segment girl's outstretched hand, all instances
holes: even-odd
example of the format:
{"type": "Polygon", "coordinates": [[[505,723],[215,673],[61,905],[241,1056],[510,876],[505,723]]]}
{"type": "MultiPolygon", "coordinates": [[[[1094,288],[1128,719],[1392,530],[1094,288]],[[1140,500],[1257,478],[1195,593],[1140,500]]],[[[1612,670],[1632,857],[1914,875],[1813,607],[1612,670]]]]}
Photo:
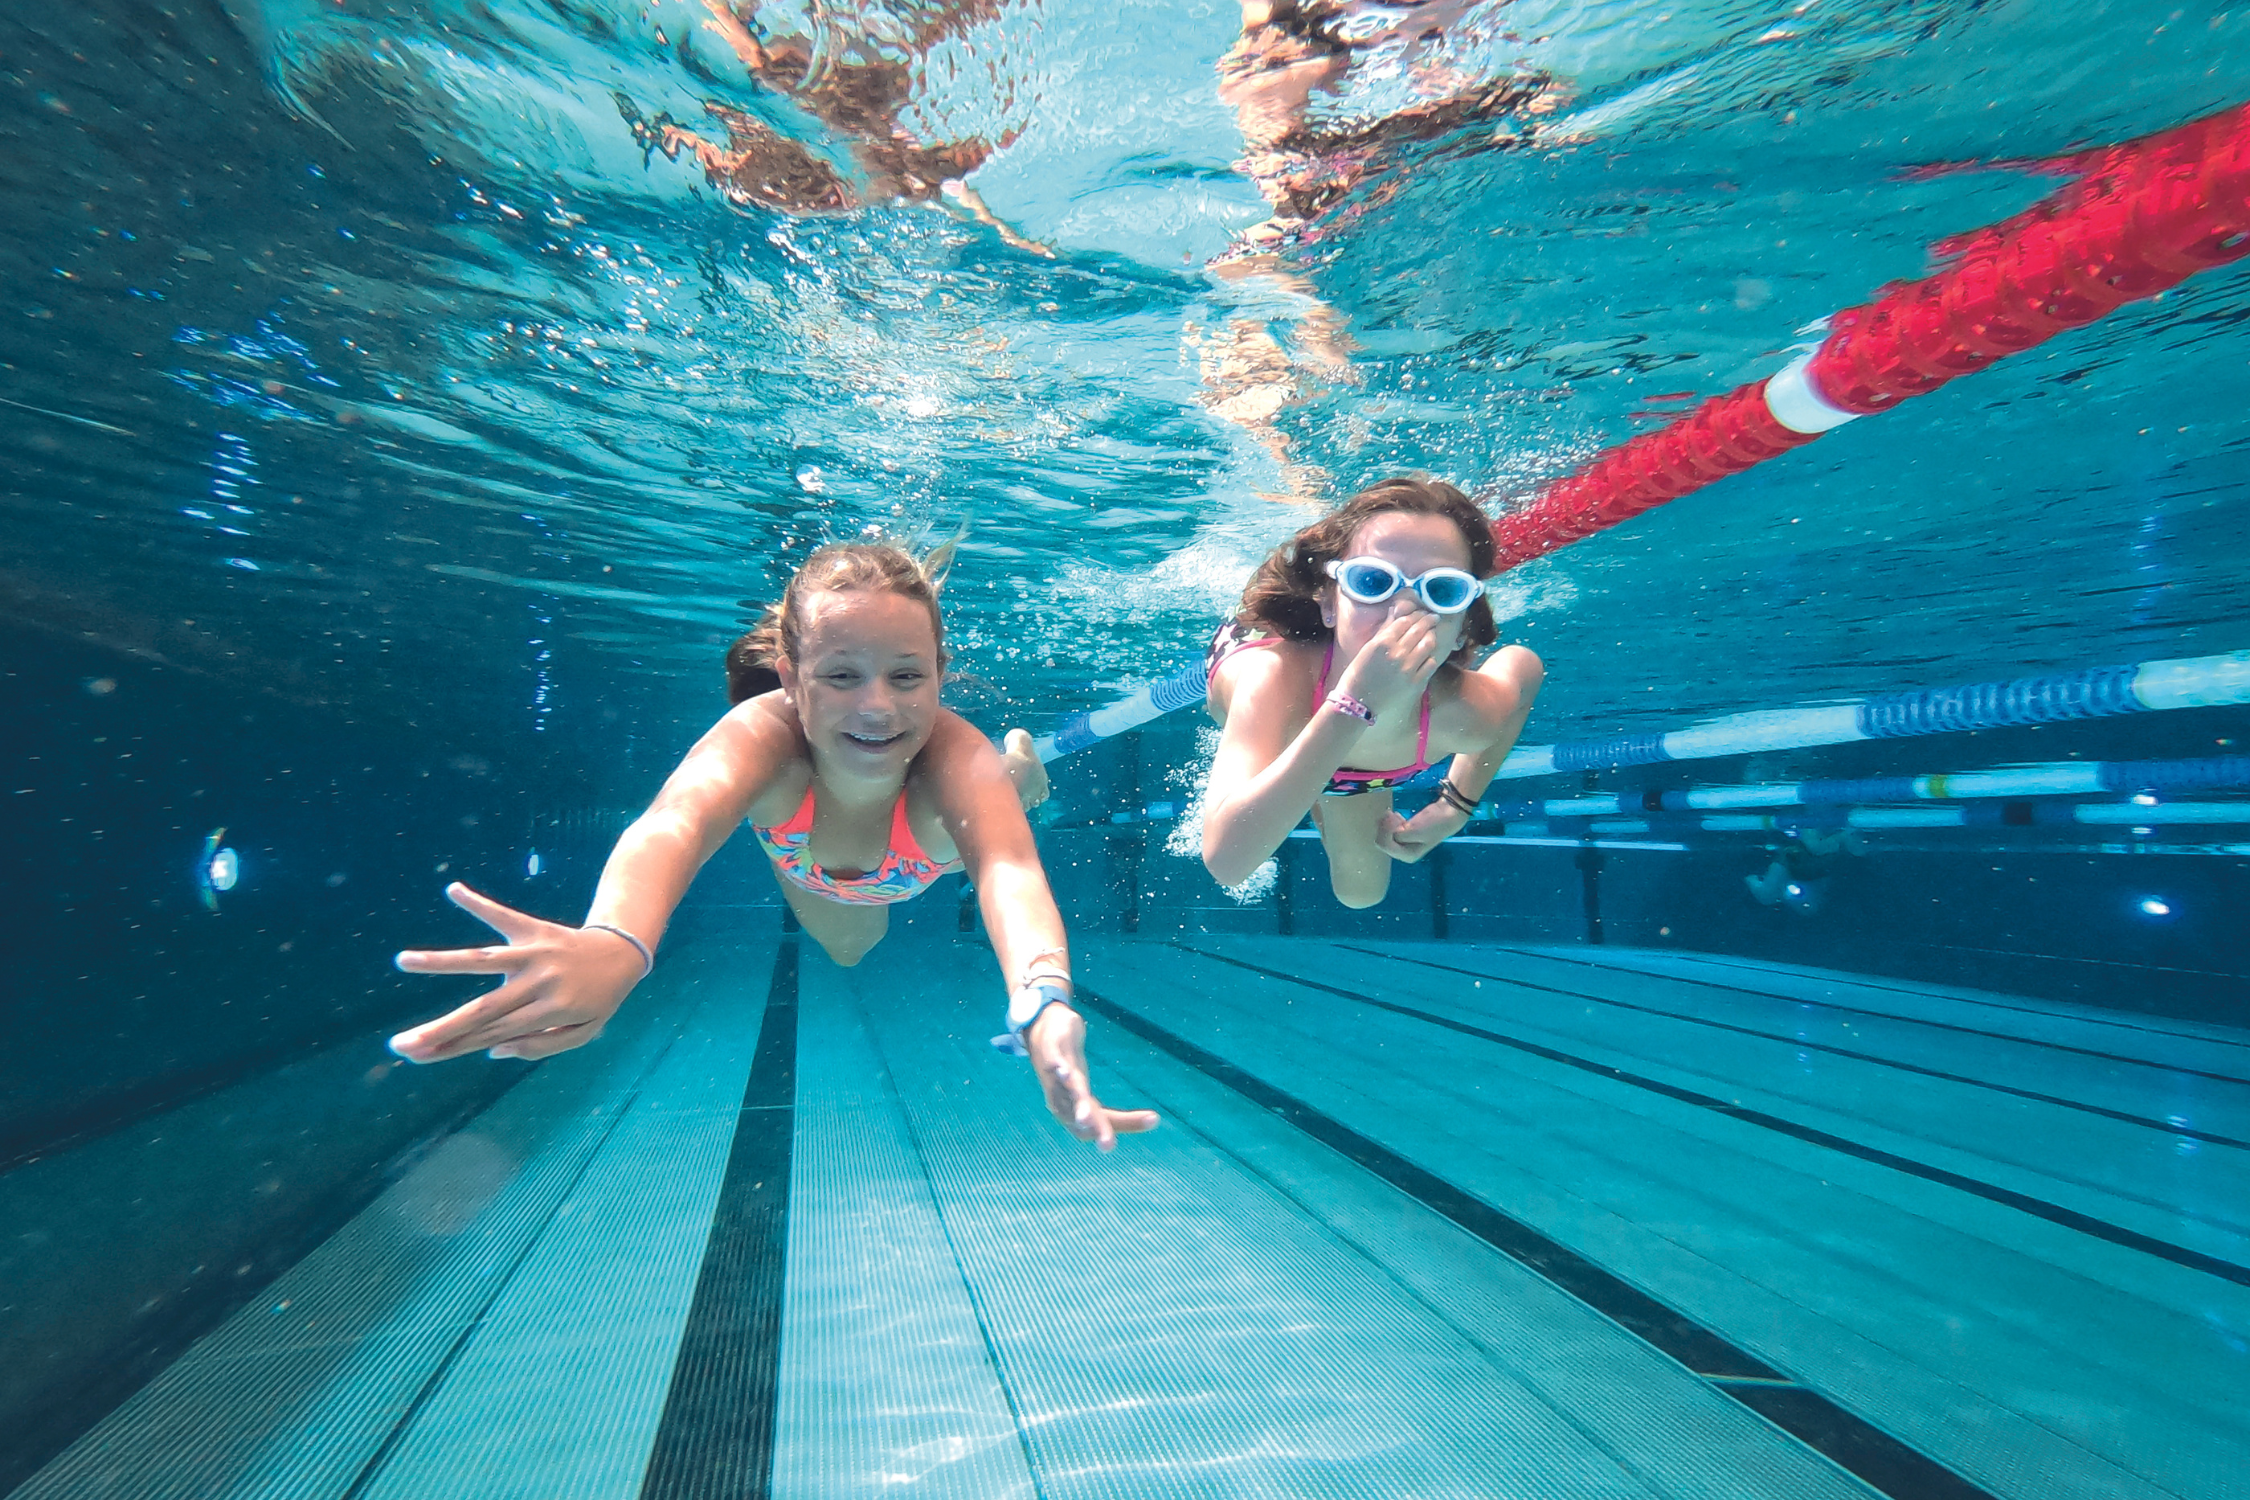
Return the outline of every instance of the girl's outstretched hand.
{"type": "Polygon", "coordinates": [[[1416,611],[1388,620],[1350,662],[1335,687],[1357,698],[1380,719],[1417,696],[1440,665],[1437,617],[1425,611],[1416,611]]]}
{"type": "Polygon", "coordinates": [[[434,1063],[482,1050],[494,1057],[536,1059],[571,1049],[594,1039],[644,972],[643,958],[628,942],[606,931],[568,927],[520,912],[455,882],[445,892],[454,903],[504,936],[505,946],[398,953],[394,963],[404,972],[426,974],[491,974],[507,976],[501,985],[445,1016],[391,1037],[389,1045],[399,1056],[418,1063],[434,1063]]]}
{"type": "Polygon", "coordinates": [[[1084,1051],[1085,1022],[1070,1006],[1051,1003],[1028,1030],[1026,1044],[1052,1114],[1078,1139],[1093,1142],[1104,1152],[1115,1149],[1117,1134],[1148,1132],[1159,1125],[1159,1115],[1150,1110],[1112,1110],[1102,1106],[1092,1093],[1084,1051]]]}

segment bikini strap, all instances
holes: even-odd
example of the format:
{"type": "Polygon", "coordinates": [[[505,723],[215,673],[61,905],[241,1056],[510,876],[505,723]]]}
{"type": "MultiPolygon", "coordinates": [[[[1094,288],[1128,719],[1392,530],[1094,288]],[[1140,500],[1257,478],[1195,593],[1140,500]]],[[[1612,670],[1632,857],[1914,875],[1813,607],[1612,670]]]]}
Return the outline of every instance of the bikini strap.
{"type": "Polygon", "coordinates": [[[816,798],[814,782],[809,779],[803,799],[794,813],[784,822],[773,827],[769,832],[779,835],[811,832],[816,816],[816,798]]]}
{"type": "Polygon", "coordinates": [[[894,808],[889,838],[889,852],[910,863],[935,864],[921,846],[912,829],[908,813],[907,792],[903,787],[894,808]]]}

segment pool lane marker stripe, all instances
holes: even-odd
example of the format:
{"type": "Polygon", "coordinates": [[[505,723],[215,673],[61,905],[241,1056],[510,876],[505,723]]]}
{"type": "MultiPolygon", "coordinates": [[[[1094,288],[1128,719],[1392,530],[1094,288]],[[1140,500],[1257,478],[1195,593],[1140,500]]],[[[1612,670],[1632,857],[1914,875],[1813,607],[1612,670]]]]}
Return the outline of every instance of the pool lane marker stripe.
{"type": "Polygon", "coordinates": [[[1146,1018],[1081,986],[1075,991],[1078,1002],[1269,1111],[1499,1251],[1683,1366],[1715,1390],[1754,1412],[1892,1500],[1992,1500],[1996,1497],[1736,1345],[1528,1224],[1451,1184],[1305,1102],[1146,1018]]]}
{"type": "Polygon", "coordinates": [[[1624,1084],[1982,1198],[2075,1231],[2243,1286],[2250,1286],[2250,1267],[2159,1239],[2029,1195],[1872,1147],[1793,1121],[1603,1063],[1450,1018],[1173,943],[1184,952],[1478,1038],[1624,1084]]]}
{"type": "MultiPolygon", "coordinates": [[[[1381,960],[1399,962],[1507,986],[1570,998],[1693,1025],[1781,1043],[1796,1049],[1819,1052],[2081,1112],[2178,1137],[2234,1148],[2250,1149],[2250,1141],[2075,1100],[1849,1048],[1578,991],[1535,983],[1527,980],[1339,943],[1337,949],[1381,960]]],[[[1640,970],[1592,966],[1610,973],[1668,981],[1672,976],[1648,974],[1640,970]]],[[[2028,1041],[2023,1044],[2035,1047],[2040,1043],[2028,1041]]]]}
{"type": "Polygon", "coordinates": [[[645,1500],[765,1500],[771,1490],[788,1233],[798,1022],[799,942],[785,937],[776,956],[759,1037],[699,1277],[640,1495],[645,1500]]]}

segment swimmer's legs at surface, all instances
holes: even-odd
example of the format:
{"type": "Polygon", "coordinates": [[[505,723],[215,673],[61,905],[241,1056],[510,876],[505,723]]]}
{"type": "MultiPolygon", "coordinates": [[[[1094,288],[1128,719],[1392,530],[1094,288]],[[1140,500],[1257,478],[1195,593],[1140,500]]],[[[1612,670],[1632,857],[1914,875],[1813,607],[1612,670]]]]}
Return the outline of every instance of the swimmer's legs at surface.
{"type": "Polygon", "coordinates": [[[776,883],[805,932],[813,938],[834,962],[843,967],[855,967],[888,931],[888,907],[884,905],[861,905],[836,902],[806,891],[780,875],[775,867],[776,883]]]}
{"type": "Polygon", "coordinates": [[[1393,798],[1389,790],[1342,797],[1316,796],[1311,812],[1328,859],[1332,890],[1341,904],[1361,910],[1379,904],[1387,894],[1393,860],[1375,841],[1384,816],[1391,811],[1393,798]]]}
{"type": "Polygon", "coordinates": [[[1050,794],[1050,780],[1044,766],[1038,758],[1032,737],[1024,729],[1007,730],[1003,745],[1003,760],[1011,779],[1015,784],[1023,809],[1028,812],[1046,801],[1050,794]]]}

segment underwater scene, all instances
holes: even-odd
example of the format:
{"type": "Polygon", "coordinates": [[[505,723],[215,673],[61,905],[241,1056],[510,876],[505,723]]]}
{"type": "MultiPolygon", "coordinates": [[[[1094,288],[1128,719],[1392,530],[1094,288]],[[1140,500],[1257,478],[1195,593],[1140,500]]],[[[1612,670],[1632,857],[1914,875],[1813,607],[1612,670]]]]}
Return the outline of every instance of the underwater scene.
{"type": "Polygon", "coordinates": [[[0,914],[0,1495],[20,1500],[1405,1500],[2250,1500],[2250,7],[2209,0],[96,0],[0,14],[0,823],[13,852],[0,914]]]}

